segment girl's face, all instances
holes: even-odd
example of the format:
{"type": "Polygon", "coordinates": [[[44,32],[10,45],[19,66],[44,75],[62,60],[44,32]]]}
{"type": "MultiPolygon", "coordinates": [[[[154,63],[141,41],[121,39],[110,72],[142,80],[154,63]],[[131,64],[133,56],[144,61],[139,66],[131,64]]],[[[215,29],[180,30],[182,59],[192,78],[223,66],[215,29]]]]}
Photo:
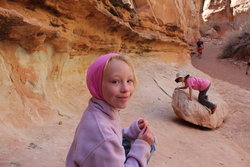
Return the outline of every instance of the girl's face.
{"type": "Polygon", "coordinates": [[[118,109],[122,109],[126,107],[130,98],[132,95],[134,91],[134,75],[132,70],[128,64],[121,60],[114,59],[109,62],[109,63],[104,71],[102,85],[102,91],[104,100],[108,103],[114,108],[118,109]]]}
{"type": "Polygon", "coordinates": [[[185,80],[185,78],[183,77],[179,77],[178,81],[179,79],[179,82],[184,82],[185,80]]]}

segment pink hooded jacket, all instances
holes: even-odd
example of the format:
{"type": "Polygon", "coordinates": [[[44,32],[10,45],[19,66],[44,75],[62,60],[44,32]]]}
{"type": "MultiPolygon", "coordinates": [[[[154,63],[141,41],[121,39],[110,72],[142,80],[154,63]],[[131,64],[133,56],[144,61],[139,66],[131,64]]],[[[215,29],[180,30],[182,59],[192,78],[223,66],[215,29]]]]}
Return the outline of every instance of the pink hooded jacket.
{"type": "Polygon", "coordinates": [[[114,109],[108,104],[104,100],[102,96],[101,84],[103,71],[106,63],[110,57],[118,55],[118,54],[113,53],[101,56],[89,67],[87,74],[87,85],[93,97],[89,101],[88,106],[84,113],[76,130],[75,135],[66,159],[66,167],[146,167],[150,152],[150,145],[143,140],[137,139],[138,135],[141,131],[138,126],[138,121],[133,122],[130,127],[121,129],[120,124],[119,111],[114,109]],[[134,141],[131,147],[130,151],[127,156],[127,160],[125,157],[125,151],[122,145],[122,136],[134,141]]]}

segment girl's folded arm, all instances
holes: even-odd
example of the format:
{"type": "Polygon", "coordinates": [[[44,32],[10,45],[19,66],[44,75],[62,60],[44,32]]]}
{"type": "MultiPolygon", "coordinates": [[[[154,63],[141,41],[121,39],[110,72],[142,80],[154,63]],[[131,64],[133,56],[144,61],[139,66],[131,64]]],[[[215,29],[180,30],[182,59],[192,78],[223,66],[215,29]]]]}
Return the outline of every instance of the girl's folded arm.
{"type": "Polygon", "coordinates": [[[127,138],[131,140],[133,140],[137,139],[138,135],[141,131],[138,125],[138,121],[141,119],[137,119],[139,120],[134,121],[129,127],[125,128],[122,129],[122,133],[123,137],[127,138]]]}

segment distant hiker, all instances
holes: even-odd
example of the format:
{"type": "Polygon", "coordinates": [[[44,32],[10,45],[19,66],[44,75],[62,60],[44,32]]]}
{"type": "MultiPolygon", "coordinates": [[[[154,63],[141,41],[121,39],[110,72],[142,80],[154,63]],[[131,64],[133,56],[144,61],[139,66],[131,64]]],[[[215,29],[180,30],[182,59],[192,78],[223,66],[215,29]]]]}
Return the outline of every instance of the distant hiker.
{"type": "Polygon", "coordinates": [[[249,58],[246,69],[246,75],[248,75],[248,71],[250,67],[250,56],[249,58]]]}
{"type": "Polygon", "coordinates": [[[139,119],[135,121],[127,128],[121,129],[120,124],[120,109],[126,108],[135,88],[136,82],[136,77],[132,66],[127,56],[122,55],[115,53],[110,53],[99,57],[89,66],[86,79],[88,88],[92,96],[84,113],[77,127],[74,138],[66,159],[66,167],[140,167],[145,167],[155,149],[154,145],[155,139],[152,131],[147,121],[143,119],[139,119]]]}
{"type": "Polygon", "coordinates": [[[189,88],[189,95],[188,99],[192,101],[192,89],[197,90],[199,91],[198,100],[201,104],[209,108],[211,112],[209,113],[213,114],[216,111],[217,105],[214,104],[209,101],[208,102],[208,97],[206,94],[208,90],[210,87],[211,83],[209,80],[201,78],[193,77],[192,77],[189,75],[182,72],[180,72],[176,74],[176,79],[174,80],[178,83],[179,82],[181,82],[185,84],[184,86],[175,88],[176,89],[184,89],[189,88]]]}
{"type": "Polygon", "coordinates": [[[204,45],[203,40],[202,42],[200,38],[196,43],[197,47],[198,57],[202,58],[201,57],[204,47],[203,49],[203,43],[204,45]]]}

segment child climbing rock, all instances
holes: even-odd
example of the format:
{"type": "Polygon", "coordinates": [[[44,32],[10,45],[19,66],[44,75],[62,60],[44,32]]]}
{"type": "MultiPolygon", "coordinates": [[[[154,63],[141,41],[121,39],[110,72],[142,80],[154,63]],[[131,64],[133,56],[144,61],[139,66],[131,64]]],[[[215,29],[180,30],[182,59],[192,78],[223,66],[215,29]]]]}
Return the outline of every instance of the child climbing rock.
{"type": "Polygon", "coordinates": [[[198,100],[201,104],[209,108],[211,112],[209,113],[214,114],[215,110],[216,112],[217,105],[213,104],[212,102],[208,101],[208,96],[206,95],[209,88],[210,88],[211,82],[207,79],[199,78],[195,77],[191,77],[191,76],[182,72],[180,72],[176,74],[176,78],[175,80],[177,83],[180,82],[184,83],[184,86],[175,88],[176,89],[184,89],[189,88],[189,95],[188,99],[192,101],[192,89],[197,90],[199,91],[198,100]]]}

